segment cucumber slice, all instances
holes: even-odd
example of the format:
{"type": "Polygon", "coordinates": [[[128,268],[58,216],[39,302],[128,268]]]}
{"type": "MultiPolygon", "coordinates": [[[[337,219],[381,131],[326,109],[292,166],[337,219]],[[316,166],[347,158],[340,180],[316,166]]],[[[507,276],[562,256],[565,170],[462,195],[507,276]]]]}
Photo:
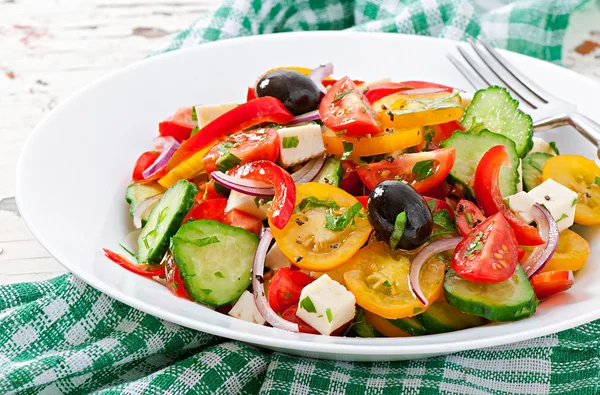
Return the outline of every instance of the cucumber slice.
{"type": "Polygon", "coordinates": [[[390,319],[389,322],[400,329],[412,335],[417,336],[428,334],[425,328],[419,321],[419,320],[414,317],[406,317],[408,318],[396,319],[390,319]]]}
{"type": "Polygon", "coordinates": [[[365,338],[382,337],[380,333],[369,324],[364,315],[364,311],[361,307],[357,307],[354,322],[351,326],[352,329],[357,336],[365,338]]]}
{"type": "Polygon", "coordinates": [[[484,318],[474,315],[466,314],[444,301],[436,301],[424,312],[416,317],[421,323],[428,333],[435,334],[449,332],[483,325],[487,322],[484,318]]]}
{"type": "Polygon", "coordinates": [[[327,184],[339,187],[343,176],[343,171],[342,167],[341,162],[333,157],[329,157],[325,163],[324,166],[316,177],[315,181],[323,184],[327,184]]]}
{"type": "Polygon", "coordinates": [[[221,306],[236,300],[251,283],[252,268],[254,257],[259,240],[257,236],[241,228],[230,226],[211,220],[198,220],[184,224],[172,239],[171,252],[180,271],[185,288],[194,300],[215,307],[221,306]]]}
{"type": "Polygon", "coordinates": [[[519,157],[523,157],[530,151],[533,146],[533,124],[531,116],[522,112],[518,108],[519,102],[513,99],[507,89],[496,86],[492,86],[475,93],[471,103],[465,110],[461,123],[467,131],[474,126],[473,121],[484,124],[481,127],[510,138],[515,142],[516,150],[519,157]]]}
{"type": "Polygon", "coordinates": [[[456,151],[456,156],[454,164],[448,179],[451,183],[462,185],[466,197],[470,199],[474,199],[474,194],[471,185],[478,163],[485,153],[491,148],[497,145],[505,145],[511,165],[511,167],[503,166],[500,171],[499,183],[502,196],[509,196],[517,193],[517,188],[520,178],[518,170],[519,164],[519,158],[513,141],[506,137],[488,130],[483,130],[479,133],[471,132],[456,132],[449,138],[441,143],[441,147],[455,147],[456,151]]]}
{"type": "Polygon", "coordinates": [[[143,184],[133,183],[127,187],[125,199],[130,205],[130,213],[133,217],[135,209],[140,203],[149,198],[155,196],[164,192],[165,190],[161,185],[157,183],[153,183],[143,184]]]}
{"type": "Polygon", "coordinates": [[[530,317],[535,313],[538,302],[527,275],[521,266],[517,264],[517,268],[511,279],[498,283],[476,283],[465,280],[458,276],[452,269],[447,272],[444,283],[445,296],[448,303],[465,313],[479,316],[494,321],[513,321],[530,317]]]}
{"type": "Polygon", "coordinates": [[[138,239],[138,250],[137,261],[141,263],[156,264],[160,263],[169,247],[169,240],[177,231],[180,226],[183,219],[192,206],[195,197],[197,193],[197,189],[195,185],[185,180],[181,180],[167,190],[152,209],[147,222],[143,228],[138,239]]]}
{"type": "Polygon", "coordinates": [[[528,192],[539,185],[543,182],[542,178],[542,174],[543,168],[547,160],[553,156],[551,154],[539,152],[535,152],[528,155],[523,159],[523,164],[522,168],[523,172],[523,178],[524,190],[528,192]]]}

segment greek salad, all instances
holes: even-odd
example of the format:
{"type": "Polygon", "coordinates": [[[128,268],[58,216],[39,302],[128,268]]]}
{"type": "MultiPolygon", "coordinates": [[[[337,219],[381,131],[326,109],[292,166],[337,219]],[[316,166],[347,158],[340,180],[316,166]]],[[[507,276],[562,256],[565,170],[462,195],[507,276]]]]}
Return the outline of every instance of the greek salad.
{"type": "Polygon", "coordinates": [[[315,68],[283,67],[267,71],[247,90],[245,103],[205,104],[181,108],[158,125],[159,137],[137,160],[125,195],[136,231],[127,238],[136,242],[122,245],[124,252],[104,251],[107,257],[129,271],[164,284],[173,295],[206,305],[232,317],[295,332],[343,336],[377,337],[415,336],[453,331],[496,322],[514,321],[532,316],[539,302],[574,285],[574,273],[584,266],[590,254],[588,242],[571,229],[572,224],[600,225],[600,169],[594,161],[578,155],[561,154],[556,144],[533,136],[531,117],[518,109],[518,103],[504,87],[492,86],[471,94],[433,82],[380,80],[372,82],[333,77],[332,64],[315,68]]]}

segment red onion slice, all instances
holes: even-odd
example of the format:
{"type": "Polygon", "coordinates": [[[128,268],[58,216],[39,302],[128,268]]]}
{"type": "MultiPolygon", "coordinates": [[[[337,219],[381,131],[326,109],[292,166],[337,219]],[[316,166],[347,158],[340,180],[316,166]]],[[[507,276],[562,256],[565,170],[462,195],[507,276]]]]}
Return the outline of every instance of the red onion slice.
{"type": "Polygon", "coordinates": [[[409,275],[409,284],[413,293],[426,308],[428,306],[429,302],[421,289],[419,279],[420,272],[425,263],[433,256],[447,250],[454,249],[461,240],[463,240],[463,237],[453,237],[436,241],[426,246],[418,252],[416,256],[412,259],[409,275]]]}
{"type": "Polygon", "coordinates": [[[552,257],[558,245],[559,233],[558,227],[556,222],[549,211],[543,206],[536,202],[532,207],[532,214],[537,225],[538,232],[545,243],[536,247],[522,265],[528,276],[531,277],[539,272],[547,263],[552,257]]]}
{"type": "Polygon", "coordinates": [[[150,178],[164,168],[167,164],[169,160],[180,146],[180,144],[172,137],[163,137],[161,136],[155,140],[155,146],[162,147],[158,149],[162,152],[157,159],[147,169],[143,171],[142,176],[146,179],[150,178]]]}
{"type": "Polygon", "coordinates": [[[159,194],[148,198],[143,201],[134,209],[133,222],[135,228],[138,229],[142,228],[142,217],[144,212],[153,205],[160,199],[163,194],[159,194]]]}
{"type": "Polygon", "coordinates": [[[445,89],[437,88],[422,88],[418,89],[413,89],[397,92],[403,95],[410,95],[427,94],[434,93],[443,92],[447,91],[445,89]]]}
{"type": "Polygon", "coordinates": [[[328,63],[328,64],[320,66],[312,70],[309,74],[309,76],[317,86],[323,95],[327,93],[327,89],[323,86],[322,81],[326,78],[333,74],[333,63],[328,63]]]}
{"type": "Polygon", "coordinates": [[[256,305],[262,317],[273,327],[293,332],[299,332],[299,328],[297,324],[288,321],[277,315],[268,303],[265,293],[263,282],[264,265],[268,249],[273,236],[270,229],[266,228],[258,245],[254,259],[252,277],[252,283],[256,305]]]}
{"type": "Polygon", "coordinates": [[[295,183],[300,184],[309,182],[313,181],[322,169],[326,161],[327,155],[323,155],[319,157],[314,158],[309,161],[299,170],[291,175],[295,183]]]}
{"type": "Polygon", "coordinates": [[[306,122],[315,121],[320,119],[319,112],[319,110],[312,110],[314,111],[307,112],[307,113],[296,116],[293,120],[288,123],[288,125],[291,125],[306,122]]]}
{"type": "Polygon", "coordinates": [[[265,183],[244,179],[242,179],[231,176],[219,171],[215,171],[210,174],[212,179],[225,187],[240,193],[253,196],[262,197],[270,197],[274,196],[274,188],[265,183]]]}

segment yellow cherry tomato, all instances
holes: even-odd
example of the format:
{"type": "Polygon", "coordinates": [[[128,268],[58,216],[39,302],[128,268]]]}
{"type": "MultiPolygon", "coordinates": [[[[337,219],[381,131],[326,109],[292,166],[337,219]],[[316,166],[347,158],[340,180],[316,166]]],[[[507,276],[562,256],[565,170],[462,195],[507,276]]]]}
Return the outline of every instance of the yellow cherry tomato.
{"type": "Polygon", "coordinates": [[[403,331],[396,326],[392,324],[389,320],[375,314],[369,311],[364,310],[364,315],[367,322],[376,330],[383,335],[387,337],[407,337],[412,336],[408,333],[403,331]]]}
{"type": "Polygon", "coordinates": [[[543,169],[542,176],[544,181],[550,178],[559,183],[574,191],[578,194],[577,204],[574,219],[576,223],[587,225],[600,225],[600,184],[600,169],[594,161],[579,155],[558,155],[548,159],[543,169]]]}
{"type": "Polygon", "coordinates": [[[336,135],[332,130],[328,130],[322,133],[324,145],[328,153],[341,156],[344,152],[344,142],[353,144],[352,156],[369,156],[382,154],[419,145],[424,141],[424,134],[421,128],[399,129],[393,128],[378,134],[370,136],[354,136],[336,135]]]}
{"type": "Polygon", "coordinates": [[[441,124],[461,119],[464,112],[459,95],[444,91],[438,92],[413,95],[398,93],[385,97],[373,104],[373,108],[378,112],[378,117],[384,128],[410,128],[427,126],[441,124]]]}
{"type": "MultiPolygon", "coordinates": [[[[408,278],[410,266],[410,256],[397,252],[392,252],[385,242],[378,242],[367,245],[351,258],[345,266],[346,270],[344,276],[346,287],[356,296],[357,304],[365,309],[385,318],[391,319],[409,317],[423,312],[425,307],[414,295],[410,288],[408,278]]],[[[420,276],[420,285],[427,299],[433,302],[439,297],[442,291],[445,272],[445,263],[433,258],[422,269],[420,276]]]]}
{"type": "Polygon", "coordinates": [[[281,251],[301,269],[320,272],[330,271],[340,266],[354,255],[364,245],[373,229],[362,206],[356,198],[339,188],[329,185],[317,183],[307,183],[296,185],[296,210],[285,227],[281,229],[271,226],[274,237],[281,251]],[[355,215],[350,215],[353,211],[355,215]]]}
{"type": "Polygon", "coordinates": [[[590,248],[588,242],[582,237],[575,232],[567,229],[560,233],[558,245],[556,250],[553,256],[543,269],[542,272],[566,270],[575,271],[582,269],[586,262],[590,254],[590,248]]]}

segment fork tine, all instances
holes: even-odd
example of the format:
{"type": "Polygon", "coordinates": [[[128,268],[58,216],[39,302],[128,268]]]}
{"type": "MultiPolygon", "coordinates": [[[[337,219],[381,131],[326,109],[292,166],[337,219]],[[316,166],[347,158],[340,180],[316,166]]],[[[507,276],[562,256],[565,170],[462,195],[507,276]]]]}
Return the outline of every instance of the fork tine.
{"type": "MultiPolygon", "coordinates": [[[[516,89],[514,84],[509,83],[506,78],[501,75],[503,67],[499,67],[495,64],[491,62],[491,60],[478,46],[476,41],[471,39],[469,43],[473,49],[477,54],[480,58],[488,67],[504,84],[511,92],[518,96],[520,100],[526,103],[534,109],[538,109],[539,105],[534,104],[516,89]]],[[[523,87],[523,88],[528,89],[526,86],[517,79],[516,78],[517,83],[523,87]]]]}
{"type": "Polygon", "coordinates": [[[523,74],[509,62],[487,41],[483,39],[476,40],[481,43],[494,58],[519,82],[545,103],[552,101],[555,97],[523,74]]]}
{"type": "Polygon", "coordinates": [[[476,74],[472,72],[460,62],[457,58],[450,54],[448,54],[447,57],[456,68],[467,80],[471,84],[475,90],[483,89],[487,86],[486,82],[482,79],[476,74]]]}
{"type": "Polygon", "coordinates": [[[485,84],[484,87],[488,86],[493,85],[492,81],[490,78],[483,75],[483,71],[484,69],[477,65],[477,61],[474,60],[469,53],[468,53],[459,45],[457,49],[464,59],[471,67],[485,84]]]}

